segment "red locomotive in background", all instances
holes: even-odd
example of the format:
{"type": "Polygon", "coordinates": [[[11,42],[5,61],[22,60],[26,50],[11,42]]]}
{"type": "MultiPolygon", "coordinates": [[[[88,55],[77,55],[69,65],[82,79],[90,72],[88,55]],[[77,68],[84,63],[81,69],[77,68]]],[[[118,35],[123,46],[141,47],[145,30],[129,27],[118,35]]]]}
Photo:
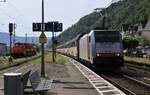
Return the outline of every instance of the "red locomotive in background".
{"type": "Polygon", "coordinates": [[[19,43],[15,43],[12,48],[12,56],[15,57],[23,57],[32,56],[36,54],[37,50],[37,48],[35,44],[29,43],[21,43],[17,42],[19,43]]]}

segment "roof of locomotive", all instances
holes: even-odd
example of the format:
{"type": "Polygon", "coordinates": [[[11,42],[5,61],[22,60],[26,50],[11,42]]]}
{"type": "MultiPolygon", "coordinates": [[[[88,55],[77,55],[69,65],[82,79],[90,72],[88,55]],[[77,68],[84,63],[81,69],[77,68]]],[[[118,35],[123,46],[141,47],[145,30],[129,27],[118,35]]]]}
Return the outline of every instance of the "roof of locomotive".
{"type": "Polygon", "coordinates": [[[29,43],[21,42],[17,42],[13,44],[17,45],[15,44],[22,45],[34,45],[34,43],[29,43]]]}
{"type": "Polygon", "coordinates": [[[69,45],[70,44],[78,41],[85,33],[80,33],[80,34],[76,36],[76,37],[71,40],[66,42],[67,43],[62,44],[57,47],[58,48],[69,45]]]}
{"type": "Polygon", "coordinates": [[[118,32],[116,31],[120,32],[117,30],[112,30],[114,29],[109,30],[103,29],[105,30],[101,30],[97,29],[98,30],[91,30],[91,32],[95,32],[93,31],[98,32],[96,31],[102,32],[106,31],[113,32],[118,32]]]}

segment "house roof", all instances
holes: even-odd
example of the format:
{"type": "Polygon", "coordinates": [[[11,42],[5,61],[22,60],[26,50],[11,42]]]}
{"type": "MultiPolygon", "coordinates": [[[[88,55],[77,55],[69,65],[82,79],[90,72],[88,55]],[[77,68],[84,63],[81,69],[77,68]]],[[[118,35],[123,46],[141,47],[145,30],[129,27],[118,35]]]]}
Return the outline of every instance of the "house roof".
{"type": "Polygon", "coordinates": [[[0,43],[0,45],[6,45],[6,43],[0,43]]]}

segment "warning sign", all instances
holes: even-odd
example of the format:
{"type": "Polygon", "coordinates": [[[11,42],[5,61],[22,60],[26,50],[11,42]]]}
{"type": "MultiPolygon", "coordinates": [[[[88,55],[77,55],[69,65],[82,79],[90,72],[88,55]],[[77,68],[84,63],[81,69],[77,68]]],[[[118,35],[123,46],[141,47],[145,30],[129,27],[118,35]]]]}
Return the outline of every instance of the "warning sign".
{"type": "Polygon", "coordinates": [[[45,34],[43,33],[42,32],[39,38],[39,43],[47,43],[47,39],[45,34]]]}

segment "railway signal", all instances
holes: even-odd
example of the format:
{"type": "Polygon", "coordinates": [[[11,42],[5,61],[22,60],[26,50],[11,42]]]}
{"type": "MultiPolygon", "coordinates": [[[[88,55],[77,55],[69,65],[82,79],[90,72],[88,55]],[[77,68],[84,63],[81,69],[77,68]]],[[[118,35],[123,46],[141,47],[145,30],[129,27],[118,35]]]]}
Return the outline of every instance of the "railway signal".
{"type": "Polygon", "coordinates": [[[9,32],[11,36],[13,32],[14,23],[13,25],[13,23],[9,23],[9,32]]]}
{"type": "Polygon", "coordinates": [[[14,29],[14,24],[13,23],[9,23],[9,28],[10,40],[10,55],[9,62],[12,62],[12,56],[11,58],[12,52],[11,50],[12,46],[12,36],[14,29]]]}

